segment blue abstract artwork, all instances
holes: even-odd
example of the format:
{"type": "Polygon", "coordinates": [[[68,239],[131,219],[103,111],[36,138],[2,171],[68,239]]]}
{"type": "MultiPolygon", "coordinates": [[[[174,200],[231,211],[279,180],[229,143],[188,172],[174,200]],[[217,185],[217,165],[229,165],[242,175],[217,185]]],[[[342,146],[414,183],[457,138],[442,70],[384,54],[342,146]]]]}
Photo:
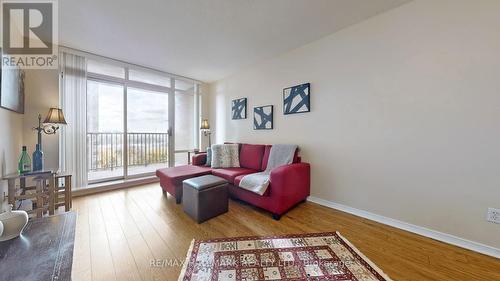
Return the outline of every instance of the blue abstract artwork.
{"type": "Polygon", "coordinates": [[[283,111],[285,115],[297,113],[310,112],[310,83],[307,83],[287,88],[283,90],[283,100],[284,104],[283,111]]]}
{"type": "Polygon", "coordinates": [[[271,105],[266,105],[268,106],[264,106],[254,107],[254,129],[257,130],[268,130],[273,129],[273,106],[271,105]]]}
{"type": "Polygon", "coordinates": [[[247,98],[242,98],[238,99],[232,100],[232,119],[235,120],[242,119],[246,119],[247,117],[247,98]]]}

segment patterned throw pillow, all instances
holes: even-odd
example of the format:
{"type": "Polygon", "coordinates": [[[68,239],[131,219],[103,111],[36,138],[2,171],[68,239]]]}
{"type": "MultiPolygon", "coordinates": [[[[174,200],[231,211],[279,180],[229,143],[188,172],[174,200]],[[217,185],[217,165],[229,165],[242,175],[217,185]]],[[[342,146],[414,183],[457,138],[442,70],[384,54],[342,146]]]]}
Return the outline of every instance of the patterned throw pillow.
{"type": "Polygon", "coordinates": [[[212,168],[223,168],[240,167],[239,156],[239,149],[238,144],[219,144],[217,145],[212,145],[211,149],[212,151],[211,164],[212,168]]]}
{"type": "Polygon", "coordinates": [[[211,166],[212,152],[210,147],[207,147],[206,161],[205,166],[209,167],[211,166]]]}

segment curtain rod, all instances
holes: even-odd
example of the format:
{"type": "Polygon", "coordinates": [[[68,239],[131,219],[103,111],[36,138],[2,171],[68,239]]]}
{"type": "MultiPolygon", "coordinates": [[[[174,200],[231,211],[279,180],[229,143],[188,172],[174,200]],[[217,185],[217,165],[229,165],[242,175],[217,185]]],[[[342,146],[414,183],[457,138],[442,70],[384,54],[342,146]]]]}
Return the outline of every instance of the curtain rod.
{"type": "Polygon", "coordinates": [[[140,65],[113,58],[92,53],[92,52],[77,49],[60,45],[58,49],[66,52],[84,56],[98,58],[108,60],[117,63],[121,64],[124,66],[129,66],[136,67],[152,71],[163,74],[176,79],[182,80],[199,84],[204,84],[205,82],[194,79],[180,75],[175,74],[155,69],[155,68],[140,65]]]}

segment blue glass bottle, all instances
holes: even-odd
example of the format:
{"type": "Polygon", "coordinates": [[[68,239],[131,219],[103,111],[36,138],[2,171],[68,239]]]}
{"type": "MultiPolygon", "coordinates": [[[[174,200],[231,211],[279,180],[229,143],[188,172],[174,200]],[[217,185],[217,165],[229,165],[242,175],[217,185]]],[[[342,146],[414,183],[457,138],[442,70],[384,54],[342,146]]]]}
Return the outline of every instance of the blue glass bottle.
{"type": "Polygon", "coordinates": [[[43,156],[43,152],[41,151],[40,146],[39,144],[36,144],[36,149],[33,153],[33,171],[39,171],[43,170],[44,162],[43,156]]]}

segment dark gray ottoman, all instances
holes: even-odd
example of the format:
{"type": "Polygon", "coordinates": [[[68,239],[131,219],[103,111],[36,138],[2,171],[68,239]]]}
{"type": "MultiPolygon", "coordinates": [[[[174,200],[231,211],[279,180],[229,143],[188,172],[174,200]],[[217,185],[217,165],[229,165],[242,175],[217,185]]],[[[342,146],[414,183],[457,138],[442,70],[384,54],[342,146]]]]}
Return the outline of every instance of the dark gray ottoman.
{"type": "Polygon", "coordinates": [[[183,192],[182,203],[184,211],[196,221],[200,223],[209,219],[215,217],[228,211],[228,192],[227,187],[228,183],[225,179],[211,175],[206,175],[189,179],[183,181],[183,192]]]}

